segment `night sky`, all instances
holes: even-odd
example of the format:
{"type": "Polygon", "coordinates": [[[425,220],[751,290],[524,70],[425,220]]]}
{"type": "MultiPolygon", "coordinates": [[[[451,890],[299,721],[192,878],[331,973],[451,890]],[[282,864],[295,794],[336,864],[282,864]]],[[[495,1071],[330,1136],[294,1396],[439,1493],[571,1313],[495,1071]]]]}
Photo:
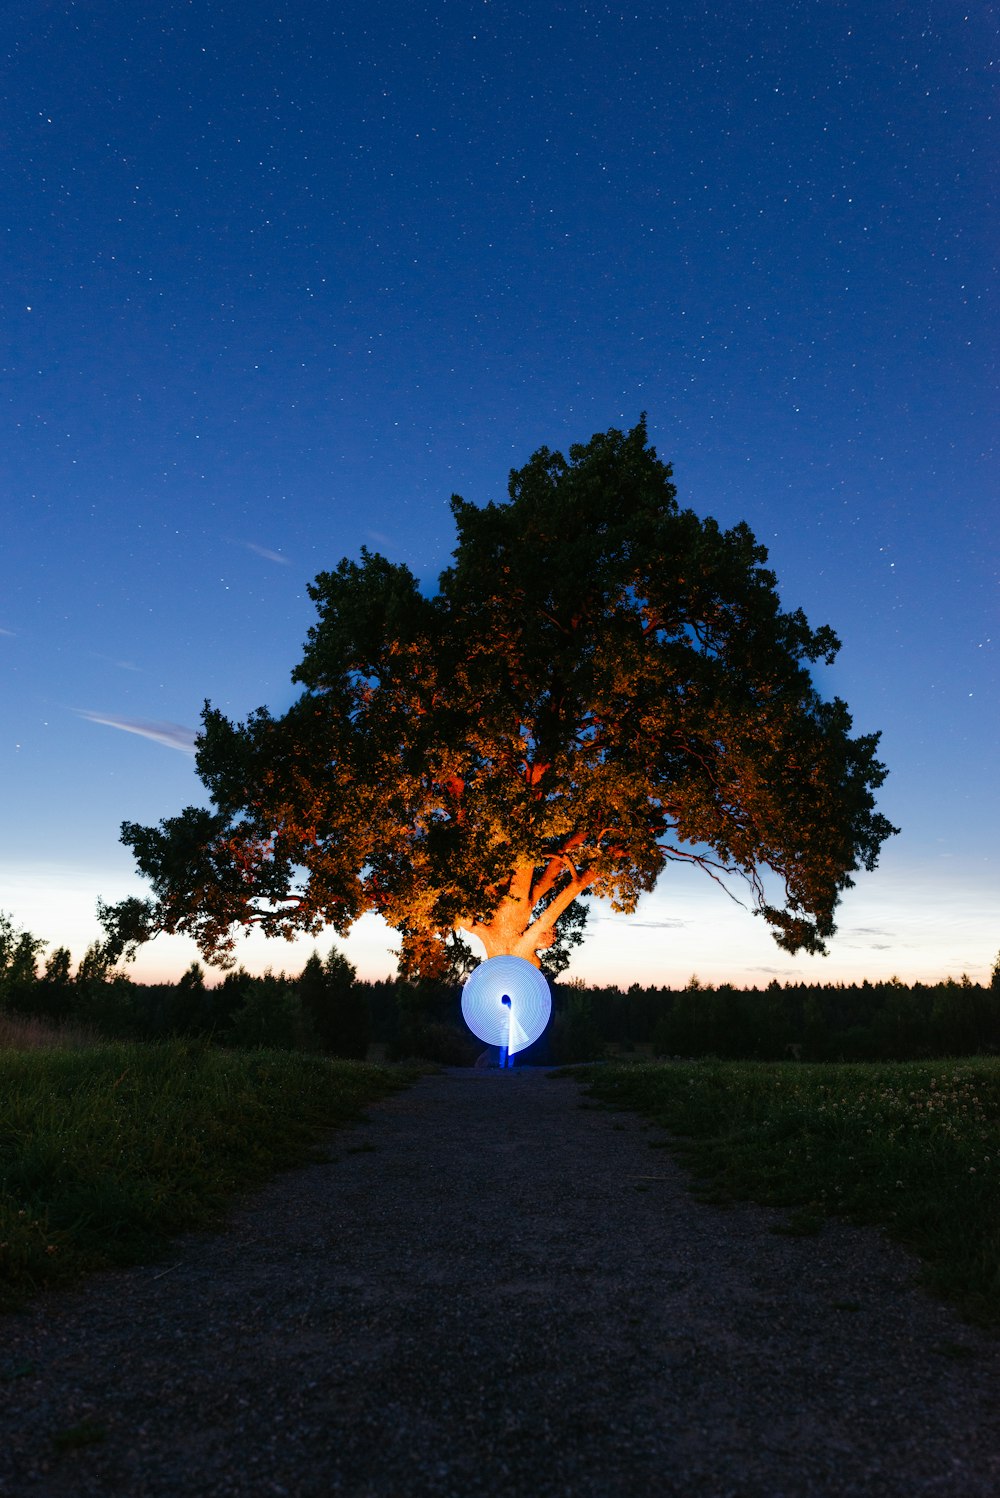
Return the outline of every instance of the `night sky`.
{"type": "MultiPolygon", "coordinates": [[[[829,959],[791,958],[702,874],[672,869],[631,920],[599,907],[572,972],[597,981],[770,980],[987,975],[1000,943],[997,650],[1000,513],[996,490],[997,7],[946,0],[574,3],[570,0],[343,0],[285,5],[250,0],[177,0],[139,8],[112,0],[3,3],[3,387],[0,789],[0,910],[77,955],[98,932],[94,902],[143,890],[117,832],[123,818],[152,822],[204,797],[189,751],[205,697],[236,718],[262,703],[282,712],[312,613],[306,582],[365,544],[409,565],[431,589],[454,543],[447,498],[503,499],[510,467],[648,413],[650,440],[674,467],[680,502],[730,525],[744,518],[768,547],[784,603],[837,630],[844,648],[820,686],[847,698],[859,733],[881,729],[890,776],[878,804],[902,830],[846,899],[829,959]]],[[[366,976],[391,971],[392,934],[367,917],[346,947],[366,976]]],[[[196,953],[191,943],[159,940],[139,959],[138,976],[180,971],[196,953]]],[[[313,941],[250,944],[247,966],[298,969],[313,941]]]]}

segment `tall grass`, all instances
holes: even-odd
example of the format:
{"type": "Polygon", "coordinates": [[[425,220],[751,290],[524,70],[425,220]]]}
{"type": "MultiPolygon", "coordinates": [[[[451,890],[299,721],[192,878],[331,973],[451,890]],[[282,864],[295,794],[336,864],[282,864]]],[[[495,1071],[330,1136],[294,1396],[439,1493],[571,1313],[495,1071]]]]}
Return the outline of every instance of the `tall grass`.
{"type": "Polygon", "coordinates": [[[838,1064],[728,1062],[657,1063],[606,1067],[584,1074],[593,1094],[608,1103],[637,1110],[670,1131],[674,1146],[708,1195],[717,1199],[747,1198],[790,1209],[789,1229],[807,1232],[832,1213],[880,1226],[922,1256],[927,1287],[957,1303],[967,1317],[985,1324],[1000,1324],[1000,1058],[978,1057],[931,1062],[838,1064]]]}
{"type": "Polygon", "coordinates": [[[286,1053],[222,1051],[195,1042],[112,1044],[81,1050],[36,1049],[0,1052],[0,1307],[9,1307],[40,1286],[76,1276],[84,1270],[138,1261],[160,1253],[170,1233],[214,1224],[231,1194],[311,1155],[319,1129],[354,1119],[365,1105],[408,1080],[381,1067],[286,1053]]]}
{"type": "Polygon", "coordinates": [[[41,1017],[14,1015],[0,1011],[0,1054],[12,1050],[59,1049],[76,1049],[95,1046],[97,1037],[94,1031],[81,1024],[65,1021],[59,1022],[41,1017]]]}

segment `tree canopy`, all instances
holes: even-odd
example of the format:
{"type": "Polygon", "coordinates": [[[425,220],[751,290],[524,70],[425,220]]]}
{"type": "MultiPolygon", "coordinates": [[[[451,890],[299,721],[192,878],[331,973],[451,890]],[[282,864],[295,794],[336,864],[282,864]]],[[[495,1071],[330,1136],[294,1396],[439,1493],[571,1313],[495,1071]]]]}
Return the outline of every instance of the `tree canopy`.
{"type": "Polygon", "coordinates": [[[440,973],[457,938],[477,936],[490,956],[506,952],[559,966],[580,934],[590,895],[628,913],[671,864],[696,864],[718,880],[740,875],[752,906],[787,951],[824,952],[839,896],[860,868],[871,869],[892,827],[873,800],[887,772],[876,757],[878,733],[853,737],[846,703],[821,699],[808,665],[833,660],[840,644],[829,626],[812,629],[801,611],[782,611],[766,552],[744,523],[727,530],[678,506],[671,472],[648,443],[644,420],[627,433],[612,429],[562,454],[542,448],[509,477],[509,501],[478,507],[452,496],[458,543],[433,597],[423,593],[408,568],[367,551],[318,576],[309,590],[319,613],[292,678],[303,692],[281,717],[261,707],[237,725],[206,702],[195,764],[211,800],[151,827],[128,822],[121,829],[155,898],[101,909],[112,945],[119,950],[160,931],[190,933],[209,960],[229,961],[235,932],[257,925],[270,935],[348,929],[364,911],[378,911],[400,934],[403,972],[440,973]]]}

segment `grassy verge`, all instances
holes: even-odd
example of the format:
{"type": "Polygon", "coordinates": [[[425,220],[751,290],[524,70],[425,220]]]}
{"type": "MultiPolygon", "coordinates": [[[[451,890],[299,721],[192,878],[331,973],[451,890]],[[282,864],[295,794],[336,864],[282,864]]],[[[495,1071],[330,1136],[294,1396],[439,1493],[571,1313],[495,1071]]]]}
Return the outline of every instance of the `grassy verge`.
{"type": "Polygon", "coordinates": [[[281,1052],[236,1052],[176,1041],[165,1045],[101,1045],[88,1050],[0,1051],[0,1309],[16,1305],[41,1285],[68,1280],[89,1269],[135,1262],[159,1255],[171,1233],[216,1224],[228,1198],[278,1169],[310,1158],[320,1129],[355,1119],[364,1106],[410,1078],[381,1067],[281,1052]]]}
{"type": "Polygon", "coordinates": [[[976,1058],[927,1062],[839,1065],[737,1062],[654,1063],[596,1069],[579,1074],[599,1100],[644,1113],[675,1136],[671,1144],[694,1173],[702,1191],[715,1200],[748,1199],[789,1209],[788,1232],[813,1232],[825,1216],[836,1214],[882,1227],[924,1259],[927,1288],[955,1302],[967,1317],[983,1324],[1000,1325],[1000,1058],[976,1058]]]}
{"type": "Polygon", "coordinates": [[[76,1049],[92,1047],[100,1043],[97,1034],[83,1026],[65,1022],[61,1023],[37,1017],[13,1015],[0,1011],[0,1055],[9,1050],[60,1049],[76,1049]]]}

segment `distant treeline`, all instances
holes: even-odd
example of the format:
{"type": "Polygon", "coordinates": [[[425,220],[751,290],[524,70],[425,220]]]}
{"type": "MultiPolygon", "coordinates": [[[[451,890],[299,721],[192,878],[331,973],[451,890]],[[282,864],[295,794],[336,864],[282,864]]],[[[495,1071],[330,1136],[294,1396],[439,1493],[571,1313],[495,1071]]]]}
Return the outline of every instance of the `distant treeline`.
{"type": "Polygon", "coordinates": [[[192,1035],[239,1048],[265,1047],[323,1052],[345,1058],[364,1059],[369,1050],[370,1032],[366,986],[356,980],[355,968],[335,949],[324,960],[314,953],[298,976],[274,975],[253,976],[238,968],[210,987],[201,964],[195,963],[174,983],[139,984],[112,967],[99,944],[92,945],[73,974],[69,951],[58,947],[41,967],[37,961],[40,944],[23,932],[11,943],[9,922],[0,914],[0,1011],[61,1025],[82,1026],[110,1039],[153,1040],[192,1035]]]}
{"type": "Polygon", "coordinates": [[[793,1058],[814,1061],[916,1059],[947,1055],[1000,1053],[1000,959],[989,986],[973,983],[966,975],[934,984],[906,984],[897,979],[857,984],[807,984],[773,981],[763,989],[703,985],[693,978],[683,990],[634,986],[623,992],[615,988],[581,989],[567,996],[567,1009],[581,1031],[588,1025],[603,1044],[624,1051],[648,1045],[657,1056],[776,1060],[793,1058]]]}
{"type": "MultiPolygon", "coordinates": [[[[111,968],[98,944],[92,946],[73,973],[69,951],[59,947],[42,963],[42,943],[0,915],[0,1011],[88,1027],[103,1036],[126,1039],[157,1039],[180,1035],[202,1036],[224,1045],[309,1050],[362,1060],[376,1043],[388,1058],[422,1057],[448,1064],[471,1065],[484,1049],[461,1022],[459,983],[359,980],[351,963],[334,948],[325,959],[314,953],[299,974],[253,976],[238,968],[210,987],[203,969],[195,963],[175,983],[139,984],[111,968]]],[[[906,984],[897,979],[859,985],[771,983],[764,989],[703,985],[695,977],[682,989],[633,984],[628,989],[553,982],[553,1019],[543,1036],[518,1059],[539,1064],[561,1064],[638,1051],[662,1056],[776,1060],[900,1060],[1000,1052],[1000,956],[988,985],[973,983],[966,975],[934,984],[906,984]]]]}

